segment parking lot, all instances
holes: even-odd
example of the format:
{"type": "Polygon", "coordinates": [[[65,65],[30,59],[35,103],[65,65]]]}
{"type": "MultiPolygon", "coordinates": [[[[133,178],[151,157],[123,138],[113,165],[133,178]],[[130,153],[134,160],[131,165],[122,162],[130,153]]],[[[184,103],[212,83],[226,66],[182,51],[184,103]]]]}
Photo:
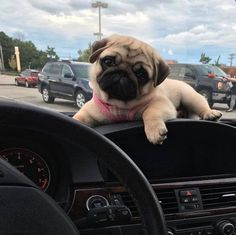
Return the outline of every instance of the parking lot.
{"type": "Polygon", "coordinates": [[[54,103],[52,104],[48,104],[43,101],[41,95],[38,91],[37,87],[35,88],[28,88],[21,86],[15,86],[14,82],[14,78],[13,76],[9,76],[3,75],[0,74],[0,97],[3,97],[15,99],[19,101],[23,101],[26,102],[45,108],[57,111],[64,112],[74,112],[78,111],[78,109],[74,103],[70,101],[60,99],[56,99],[54,103]]]}
{"type": "MultiPolygon", "coordinates": [[[[23,101],[26,102],[45,108],[61,112],[75,112],[79,110],[73,102],[61,99],[55,99],[55,102],[52,104],[48,104],[43,101],[40,93],[38,92],[37,87],[35,88],[28,88],[20,86],[15,86],[14,81],[14,76],[0,75],[0,97],[5,97],[15,99],[19,101],[23,101]]],[[[232,118],[236,117],[236,111],[234,111],[230,113],[225,112],[225,110],[229,107],[225,104],[214,104],[214,108],[219,110],[223,112],[223,117],[221,118],[232,118]]]]}

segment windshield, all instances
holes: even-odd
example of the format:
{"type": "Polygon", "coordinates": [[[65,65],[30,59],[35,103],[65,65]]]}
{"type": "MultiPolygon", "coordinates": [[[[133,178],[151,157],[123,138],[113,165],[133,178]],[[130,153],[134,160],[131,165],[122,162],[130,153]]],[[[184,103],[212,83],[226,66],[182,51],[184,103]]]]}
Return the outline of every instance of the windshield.
{"type": "Polygon", "coordinates": [[[31,76],[36,77],[37,77],[39,72],[31,72],[31,76]]]}
{"type": "MultiPolygon", "coordinates": [[[[236,0],[221,1],[217,0],[167,0],[145,1],[138,0],[94,1],[74,0],[68,1],[56,0],[52,1],[20,0],[11,1],[7,0],[1,0],[0,11],[0,96],[31,103],[44,108],[62,112],[77,112],[83,104],[87,102],[92,96],[92,89],[89,82],[81,82],[73,77],[74,73],[80,78],[90,78],[89,70],[91,66],[89,59],[93,49],[93,43],[114,34],[128,35],[139,39],[152,46],[161,56],[167,64],[180,64],[205,65],[201,70],[201,75],[212,73],[219,77],[236,77],[236,0]],[[38,70],[37,79],[17,79],[17,76],[26,70],[38,70]],[[45,97],[43,93],[44,85],[49,84],[49,97],[45,97]],[[80,95],[74,88],[79,86],[81,91],[80,95]],[[48,71],[55,71],[55,74],[48,74],[48,71]],[[44,67],[49,63],[53,67],[44,67]],[[64,61],[72,61],[71,65],[64,61]],[[75,66],[74,62],[82,64],[75,66]]],[[[212,90],[209,86],[201,93],[206,98],[213,108],[218,109],[223,112],[223,117],[234,117],[235,111],[227,113],[232,93],[229,87],[233,87],[233,81],[224,81],[213,86],[219,90],[212,90]]],[[[193,83],[196,76],[189,68],[177,68],[175,73],[180,72],[172,79],[182,79],[181,74],[187,74],[189,79],[187,83],[199,91],[193,83]]],[[[35,71],[32,75],[36,75],[35,71]]]]}
{"type": "Polygon", "coordinates": [[[213,74],[217,76],[218,77],[227,77],[227,75],[223,70],[216,66],[206,65],[196,65],[197,68],[201,75],[206,76],[209,74],[213,74]]]}

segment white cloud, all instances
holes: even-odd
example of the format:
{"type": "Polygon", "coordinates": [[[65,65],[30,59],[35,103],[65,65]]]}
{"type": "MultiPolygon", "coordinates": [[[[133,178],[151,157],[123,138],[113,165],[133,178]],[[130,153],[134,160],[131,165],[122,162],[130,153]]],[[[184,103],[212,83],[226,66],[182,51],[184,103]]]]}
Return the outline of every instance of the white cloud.
{"type": "MultiPolygon", "coordinates": [[[[187,51],[203,50],[203,49],[212,48],[219,54],[224,53],[226,58],[229,51],[236,52],[236,25],[235,20],[236,2],[232,0],[226,0],[223,2],[220,0],[151,0],[147,2],[140,0],[121,0],[111,1],[107,0],[108,5],[108,9],[102,9],[102,31],[105,36],[115,33],[125,34],[137,37],[151,44],[159,50],[165,55],[173,57],[181,55],[187,51]]],[[[12,1],[6,0],[1,0],[0,11],[0,30],[12,36],[16,32],[20,32],[24,33],[26,40],[32,40],[39,48],[44,48],[48,45],[56,47],[57,51],[75,51],[87,47],[88,43],[96,39],[93,33],[98,32],[98,9],[91,8],[91,1],[83,0],[56,0],[49,2],[46,0],[24,0],[26,1],[16,0],[12,1]]]]}
{"type": "Polygon", "coordinates": [[[168,51],[167,51],[169,55],[173,55],[174,54],[172,49],[168,49],[168,51]]]}
{"type": "Polygon", "coordinates": [[[206,26],[204,25],[197,25],[197,26],[189,30],[189,32],[190,32],[194,34],[199,34],[206,33],[208,30],[206,26]]]}
{"type": "Polygon", "coordinates": [[[233,25],[232,28],[235,32],[236,30],[236,25],[233,25]]]}

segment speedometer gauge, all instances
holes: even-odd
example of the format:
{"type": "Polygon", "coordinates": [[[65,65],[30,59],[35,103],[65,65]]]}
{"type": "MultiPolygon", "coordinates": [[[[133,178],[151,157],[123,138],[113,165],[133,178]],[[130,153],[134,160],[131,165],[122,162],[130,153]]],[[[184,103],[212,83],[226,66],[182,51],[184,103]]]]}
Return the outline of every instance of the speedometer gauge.
{"type": "Polygon", "coordinates": [[[37,185],[42,188],[42,190],[46,191],[50,183],[50,172],[48,166],[41,156],[36,153],[31,151],[31,150],[24,148],[10,148],[0,151],[0,158],[1,158],[7,161],[30,179],[37,185]]]}

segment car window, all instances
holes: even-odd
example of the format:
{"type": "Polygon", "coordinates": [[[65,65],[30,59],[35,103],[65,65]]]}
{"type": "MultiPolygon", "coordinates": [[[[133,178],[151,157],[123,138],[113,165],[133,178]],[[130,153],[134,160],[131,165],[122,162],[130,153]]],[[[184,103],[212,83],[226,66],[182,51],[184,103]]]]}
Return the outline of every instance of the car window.
{"type": "Polygon", "coordinates": [[[44,67],[42,71],[46,73],[49,73],[50,71],[50,69],[52,65],[49,63],[47,63],[44,67]]]}
{"type": "Polygon", "coordinates": [[[215,66],[207,65],[196,65],[197,70],[200,75],[207,76],[209,74],[215,74],[217,76],[222,77],[226,77],[227,75],[219,68],[215,66]]]}
{"type": "Polygon", "coordinates": [[[170,65],[170,75],[175,75],[175,76],[179,75],[179,70],[180,72],[181,67],[177,65],[170,65]]]}
{"type": "Polygon", "coordinates": [[[184,76],[191,77],[195,76],[194,75],[193,71],[191,71],[193,70],[187,67],[185,67],[185,71],[184,76]]]}
{"type": "Polygon", "coordinates": [[[212,70],[215,75],[221,77],[227,77],[227,75],[223,70],[216,66],[213,66],[212,70]]]}
{"type": "Polygon", "coordinates": [[[62,65],[58,64],[59,63],[55,63],[51,65],[50,69],[50,73],[54,75],[60,75],[61,73],[62,65]]]}
{"type": "Polygon", "coordinates": [[[73,73],[69,66],[67,65],[63,65],[62,68],[62,76],[63,78],[65,74],[69,74],[73,75],[73,73]]]}
{"type": "Polygon", "coordinates": [[[27,71],[23,71],[21,74],[24,76],[28,76],[28,72],[27,71]]]}
{"type": "Polygon", "coordinates": [[[181,66],[179,74],[180,77],[184,77],[186,72],[186,68],[187,70],[186,66],[181,66]]]}
{"type": "Polygon", "coordinates": [[[19,76],[25,76],[25,72],[24,71],[20,73],[19,76]]]}
{"type": "Polygon", "coordinates": [[[72,64],[74,65],[71,65],[76,75],[80,78],[90,79],[89,78],[89,73],[90,65],[87,65],[83,64],[85,65],[79,64],[81,65],[77,64],[72,64]]]}
{"type": "Polygon", "coordinates": [[[36,77],[38,76],[38,72],[31,72],[31,76],[36,77]]]}

